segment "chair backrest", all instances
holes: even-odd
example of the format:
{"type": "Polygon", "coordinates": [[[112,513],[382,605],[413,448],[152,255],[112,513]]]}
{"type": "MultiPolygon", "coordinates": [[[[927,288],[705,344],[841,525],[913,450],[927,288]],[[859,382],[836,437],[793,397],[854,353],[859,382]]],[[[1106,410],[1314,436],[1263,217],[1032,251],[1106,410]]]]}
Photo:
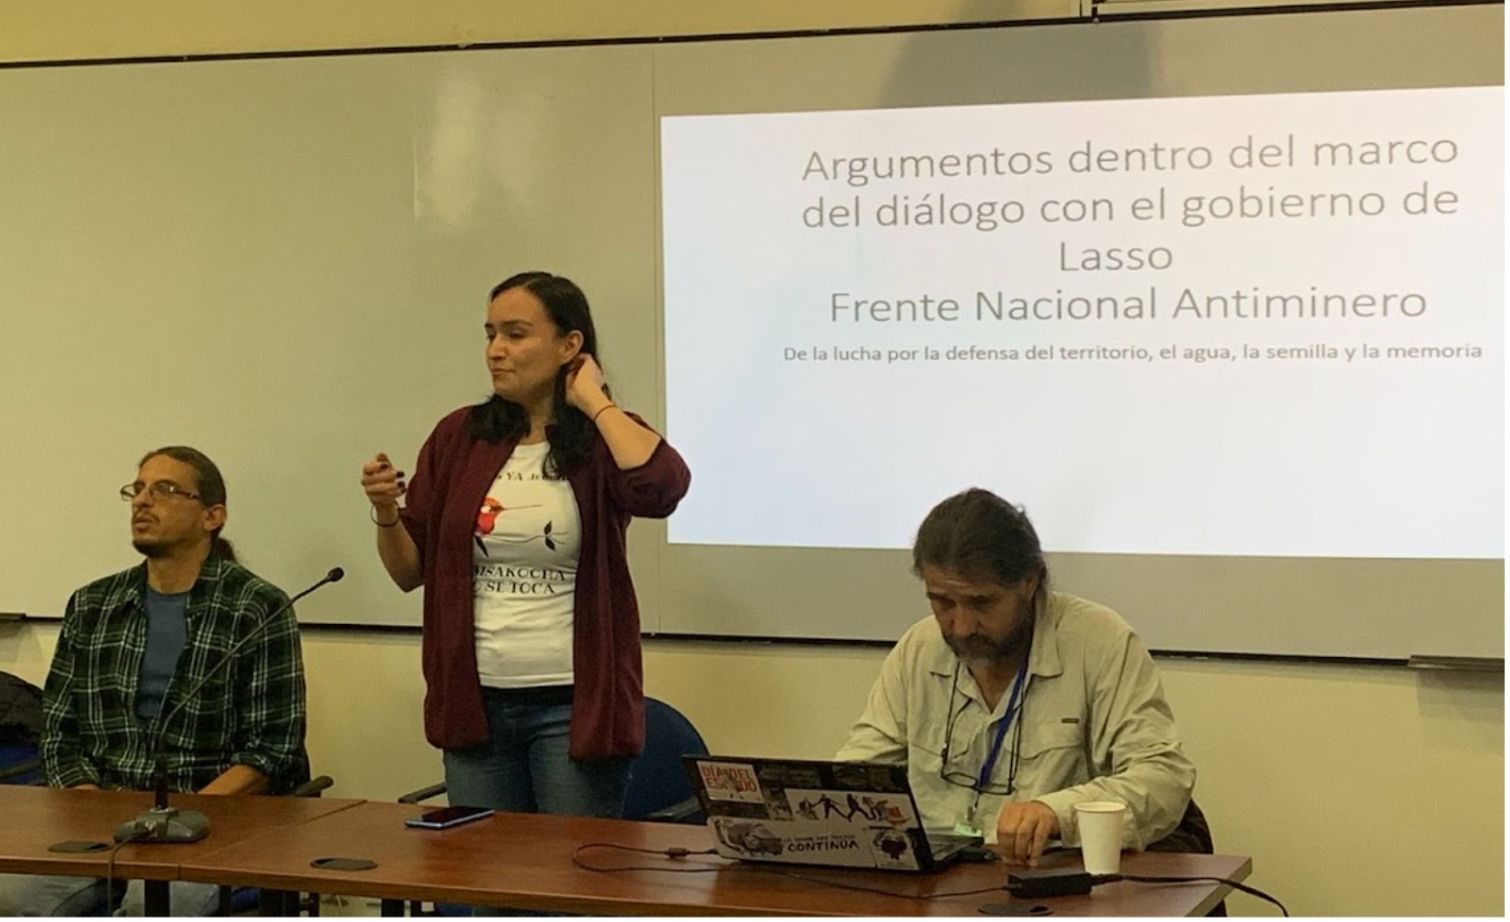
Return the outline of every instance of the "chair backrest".
{"type": "Polygon", "coordinates": [[[644,751],[631,765],[624,814],[625,819],[646,819],[650,814],[681,804],[694,796],[681,762],[683,754],[708,754],[708,749],[699,733],[686,717],[670,705],[656,699],[645,698],[646,742],[644,751]]]}
{"type": "Polygon", "coordinates": [[[19,784],[42,784],[43,778],[38,747],[43,727],[42,692],[40,688],[10,673],[0,672],[0,783],[19,784]]]}
{"type": "Polygon", "coordinates": [[[20,743],[16,744],[0,744],[0,784],[40,785],[44,783],[44,776],[38,748],[33,745],[20,743]]]}
{"type": "Polygon", "coordinates": [[[1164,838],[1146,846],[1146,851],[1215,854],[1214,844],[1209,824],[1203,812],[1191,798],[1177,828],[1164,838]]]}
{"type": "Polygon", "coordinates": [[[42,690],[28,681],[7,672],[0,672],[0,744],[38,744],[43,731],[44,719],[42,707],[42,690]]]}

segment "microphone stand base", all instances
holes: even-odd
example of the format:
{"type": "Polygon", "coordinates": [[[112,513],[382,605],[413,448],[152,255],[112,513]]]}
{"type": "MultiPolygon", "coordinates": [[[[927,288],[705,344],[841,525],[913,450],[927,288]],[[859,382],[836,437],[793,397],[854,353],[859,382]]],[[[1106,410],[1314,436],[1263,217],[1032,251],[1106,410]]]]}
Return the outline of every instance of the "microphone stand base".
{"type": "Polygon", "coordinates": [[[118,826],[114,836],[116,842],[132,841],[142,843],[180,844],[194,842],[203,838],[209,833],[209,820],[203,812],[192,810],[179,810],[171,807],[163,808],[154,807],[140,814],[134,819],[118,826]]]}

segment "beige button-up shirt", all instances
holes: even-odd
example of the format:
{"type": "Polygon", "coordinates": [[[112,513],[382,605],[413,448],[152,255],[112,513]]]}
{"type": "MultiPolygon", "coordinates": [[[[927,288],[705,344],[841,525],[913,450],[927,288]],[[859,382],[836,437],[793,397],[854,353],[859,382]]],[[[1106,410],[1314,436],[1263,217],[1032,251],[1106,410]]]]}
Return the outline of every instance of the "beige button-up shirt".
{"type": "Polygon", "coordinates": [[[1193,789],[1196,768],[1184,754],[1153,661],[1140,639],[1117,614],[1104,606],[1054,591],[1038,607],[1020,708],[1021,735],[1009,725],[989,782],[993,790],[1006,788],[1017,744],[1017,766],[1012,795],[983,793],[942,780],[941,763],[953,711],[948,773],[968,785],[978,778],[1000,721],[1005,718],[1011,694],[1005,691],[994,709],[988,709],[974,680],[947,646],[935,619],[929,616],[908,629],[886,659],[864,710],[836,759],[904,763],[927,830],[949,830],[962,823],[979,829],[994,843],[997,816],[1006,802],[1037,800],[1054,810],[1065,845],[1079,844],[1072,806],[1083,801],[1111,800],[1128,804],[1130,816],[1124,829],[1124,846],[1139,849],[1163,837],[1179,824],[1193,789]]]}

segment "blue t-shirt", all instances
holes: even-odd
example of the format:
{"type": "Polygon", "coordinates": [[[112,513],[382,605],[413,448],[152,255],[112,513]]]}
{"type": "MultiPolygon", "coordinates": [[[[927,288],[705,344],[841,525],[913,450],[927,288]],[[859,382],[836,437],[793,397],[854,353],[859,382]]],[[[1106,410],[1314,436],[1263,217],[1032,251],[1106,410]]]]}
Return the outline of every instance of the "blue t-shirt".
{"type": "Polygon", "coordinates": [[[136,702],[136,715],[145,722],[150,722],[158,716],[179,658],[186,644],[186,606],[189,592],[166,594],[157,592],[148,586],[146,604],[148,623],[145,654],[142,663],[136,702]]]}

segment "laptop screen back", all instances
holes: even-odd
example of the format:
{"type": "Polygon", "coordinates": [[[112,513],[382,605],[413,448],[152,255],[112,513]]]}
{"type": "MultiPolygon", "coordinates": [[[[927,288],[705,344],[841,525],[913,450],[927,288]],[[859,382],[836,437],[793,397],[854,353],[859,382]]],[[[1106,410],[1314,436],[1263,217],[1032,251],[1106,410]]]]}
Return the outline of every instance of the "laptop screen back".
{"type": "Polygon", "coordinates": [[[744,860],[911,871],[934,870],[938,865],[908,785],[906,766],[895,764],[688,756],[683,761],[722,856],[744,860]]]}

